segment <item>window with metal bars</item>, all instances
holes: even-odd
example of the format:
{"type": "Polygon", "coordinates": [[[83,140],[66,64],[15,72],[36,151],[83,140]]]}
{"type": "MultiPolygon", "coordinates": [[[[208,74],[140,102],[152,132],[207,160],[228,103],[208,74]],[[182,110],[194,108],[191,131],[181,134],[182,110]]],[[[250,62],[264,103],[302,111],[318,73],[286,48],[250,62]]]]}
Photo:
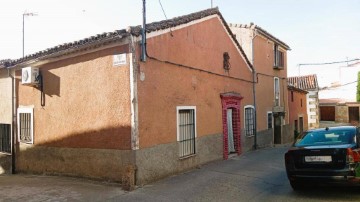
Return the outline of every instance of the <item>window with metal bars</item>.
{"type": "Polygon", "coordinates": [[[0,124],[0,152],[9,153],[11,153],[11,125],[9,124],[0,124]]]}
{"type": "Polygon", "coordinates": [[[255,114],[254,107],[252,106],[245,106],[245,111],[244,109],[245,115],[245,135],[248,136],[253,136],[254,134],[254,112],[255,114]]]}
{"type": "Polygon", "coordinates": [[[31,108],[19,108],[18,111],[18,138],[20,142],[25,143],[32,144],[33,142],[33,109],[31,108]]]}
{"type": "Polygon", "coordinates": [[[196,133],[196,108],[194,107],[177,107],[177,139],[179,143],[179,156],[181,157],[185,157],[190,156],[196,153],[196,147],[195,143],[196,133]]]}

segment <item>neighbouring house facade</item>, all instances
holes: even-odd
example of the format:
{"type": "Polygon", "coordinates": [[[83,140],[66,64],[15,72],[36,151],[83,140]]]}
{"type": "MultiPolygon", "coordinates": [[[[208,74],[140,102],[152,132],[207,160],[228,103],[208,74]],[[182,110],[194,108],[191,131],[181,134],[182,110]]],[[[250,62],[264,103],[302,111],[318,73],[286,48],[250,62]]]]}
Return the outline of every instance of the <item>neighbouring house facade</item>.
{"type": "Polygon", "coordinates": [[[356,61],[348,61],[347,63],[340,65],[338,63],[318,66],[315,68],[309,67],[311,66],[301,65],[299,68],[299,74],[301,69],[301,75],[309,75],[316,74],[318,84],[320,89],[319,94],[319,99],[324,99],[328,100],[335,99],[340,99],[346,102],[356,102],[357,86],[358,72],[360,72],[360,62],[355,60],[356,61]]]}
{"type": "Polygon", "coordinates": [[[12,80],[10,76],[9,78],[8,72],[6,68],[4,68],[4,63],[10,60],[0,60],[0,174],[7,173],[11,173],[12,158],[11,153],[11,134],[12,126],[11,128],[12,122],[12,80]]]}
{"type": "MultiPolygon", "coordinates": [[[[14,165],[17,172],[56,174],[94,178],[125,182],[132,181],[141,184],[190,169],[202,164],[219,159],[227,159],[229,154],[240,154],[253,146],[253,142],[248,140],[253,134],[254,124],[253,67],[219,11],[215,8],[164,21],[146,24],[146,47],[141,45],[141,27],[132,27],[91,37],[78,41],[57,46],[16,60],[12,60],[3,65],[15,79],[12,86],[15,90],[17,99],[7,98],[7,107],[16,106],[14,132],[16,136],[15,147],[11,154],[16,157],[14,165]],[[37,85],[29,85],[25,82],[33,75],[26,73],[30,66],[32,71],[40,70],[34,79],[37,85]],[[146,48],[146,52],[140,51],[146,48]]],[[[262,122],[268,118],[266,112],[273,112],[273,105],[261,110],[258,119],[259,131],[267,131],[268,125],[262,122]]],[[[278,77],[277,89],[282,89],[283,77],[286,78],[286,70],[271,69],[278,77]]],[[[286,92],[281,91],[274,100],[278,102],[277,107],[287,108],[287,99],[282,99],[286,92]]],[[[269,90],[258,87],[257,98],[275,96],[269,90]]],[[[257,81],[269,86],[274,86],[274,76],[266,81],[257,81]]],[[[288,115],[280,115],[284,124],[288,115]]],[[[11,88],[7,86],[7,91],[11,95],[11,88]]],[[[11,77],[4,76],[8,83],[11,77]]],[[[11,123],[11,117],[5,120],[11,123]]]]}
{"type": "Polygon", "coordinates": [[[275,37],[265,30],[258,26],[252,23],[248,25],[244,24],[229,24],[230,28],[246,54],[255,69],[254,76],[256,83],[254,88],[256,97],[256,114],[257,144],[260,146],[285,143],[289,140],[288,136],[292,134],[290,130],[288,108],[289,110],[287,84],[287,51],[291,49],[287,44],[275,37]]]}
{"type": "Polygon", "coordinates": [[[295,137],[308,129],[308,125],[307,106],[307,101],[306,101],[308,92],[304,90],[295,87],[291,85],[288,86],[289,114],[289,120],[291,127],[291,132],[292,130],[294,135],[295,136],[291,137],[291,141],[293,141],[295,137]]]}
{"type": "Polygon", "coordinates": [[[296,88],[298,88],[304,90],[308,92],[306,100],[307,100],[306,107],[307,107],[308,121],[308,127],[309,129],[318,128],[319,126],[320,115],[318,114],[320,113],[319,106],[319,88],[317,80],[317,76],[314,74],[310,75],[309,75],[294,77],[289,77],[288,79],[288,83],[296,88]]]}
{"type": "Polygon", "coordinates": [[[360,121],[359,118],[360,116],[359,111],[360,103],[358,102],[352,102],[337,98],[339,99],[320,99],[319,103],[320,109],[320,120],[323,121],[332,121],[338,123],[349,123],[349,124],[358,126],[360,121]]]}

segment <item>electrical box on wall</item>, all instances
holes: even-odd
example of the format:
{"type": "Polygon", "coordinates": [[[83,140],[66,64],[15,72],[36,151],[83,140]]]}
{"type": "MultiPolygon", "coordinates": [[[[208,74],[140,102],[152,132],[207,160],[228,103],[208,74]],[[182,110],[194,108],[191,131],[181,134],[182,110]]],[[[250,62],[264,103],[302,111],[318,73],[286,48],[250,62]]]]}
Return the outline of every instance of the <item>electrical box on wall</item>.
{"type": "Polygon", "coordinates": [[[22,75],[21,80],[23,85],[38,85],[39,83],[39,69],[34,67],[25,67],[23,68],[22,69],[22,75]]]}

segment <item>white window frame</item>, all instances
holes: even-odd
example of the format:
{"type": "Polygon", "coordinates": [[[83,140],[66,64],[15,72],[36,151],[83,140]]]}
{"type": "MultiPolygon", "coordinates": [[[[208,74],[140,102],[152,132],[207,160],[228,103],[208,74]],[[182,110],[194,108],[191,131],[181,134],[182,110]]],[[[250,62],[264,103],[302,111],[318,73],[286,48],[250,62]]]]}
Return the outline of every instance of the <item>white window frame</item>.
{"type": "Polygon", "coordinates": [[[19,107],[17,110],[17,130],[18,136],[17,134],[18,140],[18,142],[29,144],[33,144],[34,142],[34,119],[33,115],[34,109],[33,107],[19,107]],[[20,114],[22,113],[30,113],[30,124],[31,128],[30,133],[31,137],[31,141],[27,142],[21,141],[20,136],[20,130],[21,132],[20,123],[20,114]]]}
{"type": "Polygon", "coordinates": [[[273,112],[271,111],[267,111],[267,117],[266,115],[267,121],[267,129],[273,129],[274,127],[273,112]],[[271,128],[268,128],[269,124],[269,117],[268,119],[270,113],[271,115],[271,128]]]}
{"type": "Polygon", "coordinates": [[[281,94],[280,81],[279,77],[274,77],[274,106],[281,106],[281,101],[280,97],[281,99],[281,94]],[[278,104],[276,103],[277,97],[276,99],[277,94],[276,89],[277,89],[276,85],[276,81],[278,81],[278,104]]]}
{"type": "MultiPolygon", "coordinates": [[[[177,142],[180,142],[180,129],[179,125],[180,125],[179,115],[179,111],[182,110],[194,110],[194,136],[195,140],[194,145],[195,143],[195,149],[194,154],[192,154],[188,156],[180,156],[180,159],[181,158],[185,158],[196,154],[197,153],[196,148],[198,147],[196,147],[197,129],[197,121],[196,110],[196,106],[178,106],[176,107],[176,111],[177,129],[177,142]]],[[[180,155],[180,153],[178,154],[180,155]]]]}
{"type": "Polygon", "coordinates": [[[245,136],[248,137],[253,137],[254,135],[255,119],[254,121],[255,113],[255,107],[252,105],[248,105],[244,106],[244,124],[245,136]],[[246,122],[247,118],[246,117],[246,109],[248,108],[252,108],[253,110],[253,121],[252,119],[253,123],[252,134],[248,135],[247,133],[246,122]]]}

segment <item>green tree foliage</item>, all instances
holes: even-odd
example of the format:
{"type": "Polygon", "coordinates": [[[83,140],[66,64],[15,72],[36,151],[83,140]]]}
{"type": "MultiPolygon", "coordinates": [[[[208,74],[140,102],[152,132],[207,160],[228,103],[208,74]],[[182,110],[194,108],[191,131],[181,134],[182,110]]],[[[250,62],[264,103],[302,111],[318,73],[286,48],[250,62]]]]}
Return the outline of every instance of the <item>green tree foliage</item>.
{"type": "Polygon", "coordinates": [[[360,72],[358,72],[357,84],[357,88],[356,97],[357,102],[360,102],[360,72]]]}

